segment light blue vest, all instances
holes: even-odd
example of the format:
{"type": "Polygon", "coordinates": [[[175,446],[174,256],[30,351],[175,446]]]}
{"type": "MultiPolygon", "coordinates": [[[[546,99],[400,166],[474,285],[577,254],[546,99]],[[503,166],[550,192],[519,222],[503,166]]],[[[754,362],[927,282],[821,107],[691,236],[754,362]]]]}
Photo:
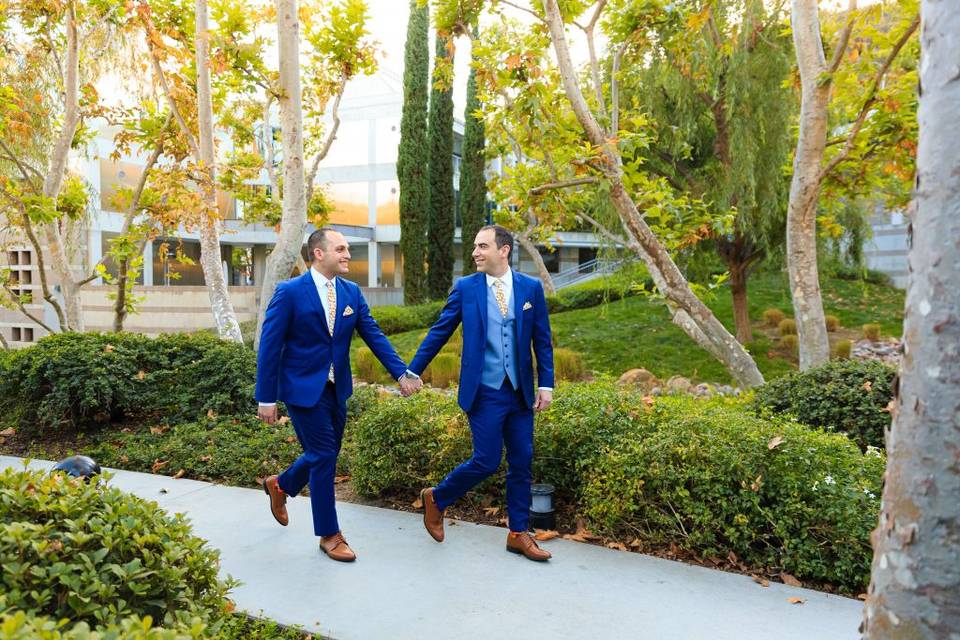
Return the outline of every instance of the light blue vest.
{"type": "Polygon", "coordinates": [[[498,390],[502,385],[505,377],[509,379],[514,389],[519,389],[517,367],[516,325],[512,299],[507,300],[508,312],[506,318],[502,315],[497,304],[494,291],[487,286],[487,327],[481,383],[498,390]]]}

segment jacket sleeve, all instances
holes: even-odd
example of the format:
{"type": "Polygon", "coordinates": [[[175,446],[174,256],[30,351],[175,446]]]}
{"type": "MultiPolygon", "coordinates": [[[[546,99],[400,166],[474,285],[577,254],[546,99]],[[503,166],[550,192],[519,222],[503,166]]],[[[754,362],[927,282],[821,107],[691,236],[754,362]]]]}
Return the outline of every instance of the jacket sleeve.
{"type": "Polygon", "coordinates": [[[371,314],[362,292],[358,291],[358,314],[356,329],[360,336],[394,379],[399,379],[406,370],[406,366],[371,314]]]}
{"type": "Polygon", "coordinates": [[[420,376],[462,321],[462,293],[458,284],[454,286],[438,319],[432,327],[418,349],[409,366],[410,371],[420,376]]]}
{"type": "Polygon", "coordinates": [[[543,288],[541,283],[537,280],[536,287],[536,302],[534,308],[535,315],[532,336],[533,344],[537,365],[537,387],[554,387],[554,374],[553,351],[548,311],[543,288]]]}
{"type": "Polygon", "coordinates": [[[286,336],[293,314],[293,302],[292,295],[286,283],[279,283],[265,313],[257,356],[257,375],[255,397],[259,403],[273,403],[277,402],[280,360],[286,336]]]}

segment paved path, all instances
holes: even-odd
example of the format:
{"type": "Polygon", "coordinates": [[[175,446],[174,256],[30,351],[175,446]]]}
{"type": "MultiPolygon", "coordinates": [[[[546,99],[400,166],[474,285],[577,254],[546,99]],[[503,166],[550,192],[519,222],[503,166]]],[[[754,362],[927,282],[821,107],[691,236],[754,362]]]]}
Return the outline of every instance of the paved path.
{"type": "MultiPolygon", "coordinates": [[[[232,595],[239,608],[289,624],[297,624],[337,640],[403,640],[523,638],[531,639],[720,640],[855,640],[863,606],[859,601],[774,583],[765,588],[742,576],[647,556],[562,540],[543,543],[555,556],[548,564],[536,564],[504,551],[505,529],[462,522],[448,527],[446,541],[438,545],[424,533],[419,515],[341,502],[338,512],[345,534],[360,558],[353,565],[333,562],[318,552],[312,532],[308,499],[290,500],[290,527],[279,527],[269,514],[266,497],[261,491],[117,470],[111,483],[115,486],[157,502],[168,511],[188,514],[197,533],[222,552],[222,571],[244,582],[232,595]],[[789,597],[803,597],[805,604],[789,604],[789,597]]],[[[0,456],[0,467],[22,466],[22,459],[0,456]]],[[[53,463],[37,461],[31,464],[44,469],[53,463]]]]}

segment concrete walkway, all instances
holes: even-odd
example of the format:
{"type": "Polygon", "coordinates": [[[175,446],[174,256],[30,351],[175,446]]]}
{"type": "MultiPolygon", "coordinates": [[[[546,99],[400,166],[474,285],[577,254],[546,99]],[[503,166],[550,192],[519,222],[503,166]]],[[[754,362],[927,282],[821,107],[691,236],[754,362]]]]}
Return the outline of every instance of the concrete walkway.
{"type": "MultiPolygon", "coordinates": [[[[504,551],[506,529],[461,522],[447,528],[446,542],[438,545],[424,532],[419,515],[341,502],[338,510],[345,535],[359,556],[357,563],[341,565],[318,552],[312,532],[308,499],[288,501],[291,523],[286,529],[275,524],[261,491],[117,470],[111,484],[158,503],[169,512],[182,512],[191,519],[196,533],[222,552],[222,571],[244,582],[232,595],[239,608],[339,640],[466,639],[513,638],[663,640],[855,640],[863,606],[859,601],[774,583],[765,589],[747,577],[637,554],[557,539],[543,544],[555,557],[547,564],[534,563],[504,551]],[[790,597],[803,598],[804,604],[790,604],[790,597]]],[[[23,467],[22,459],[0,456],[0,467],[23,467]]],[[[53,463],[36,461],[31,466],[48,469],[53,463]]]]}

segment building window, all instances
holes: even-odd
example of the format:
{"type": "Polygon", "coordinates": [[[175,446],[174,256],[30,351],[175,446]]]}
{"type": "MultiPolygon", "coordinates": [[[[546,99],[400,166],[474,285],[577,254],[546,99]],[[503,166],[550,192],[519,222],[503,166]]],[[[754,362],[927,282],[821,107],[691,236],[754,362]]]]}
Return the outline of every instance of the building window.
{"type": "Polygon", "coordinates": [[[34,342],[34,329],[31,327],[24,327],[16,326],[11,328],[11,337],[13,342],[34,342]]]}
{"type": "Polygon", "coordinates": [[[19,296],[25,293],[29,293],[33,288],[33,261],[32,250],[27,249],[9,250],[7,256],[7,260],[10,272],[10,288],[13,294],[19,296]]]}

